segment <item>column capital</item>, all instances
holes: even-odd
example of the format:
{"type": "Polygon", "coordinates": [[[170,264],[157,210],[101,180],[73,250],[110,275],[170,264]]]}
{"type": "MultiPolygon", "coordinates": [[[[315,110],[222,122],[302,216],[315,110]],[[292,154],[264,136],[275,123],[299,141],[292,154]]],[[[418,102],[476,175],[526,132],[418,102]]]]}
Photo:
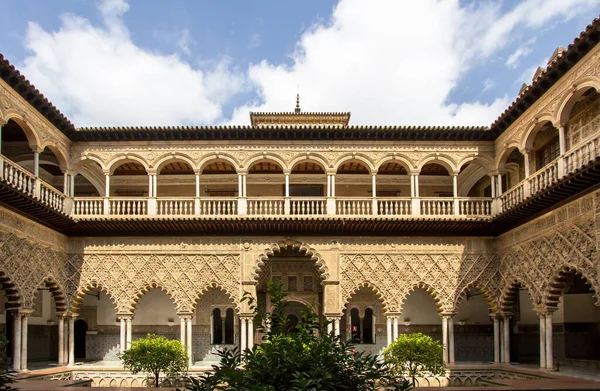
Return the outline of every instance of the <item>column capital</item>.
{"type": "Polygon", "coordinates": [[[19,311],[19,314],[23,317],[29,317],[33,314],[34,310],[30,309],[23,309],[19,311]]]}
{"type": "Polygon", "coordinates": [[[184,314],[178,314],[180,320],[189,320],[193,319],[193,315],[188,313],[184,314]]]}
{"type": "Polygon", "coordinates": [[[409,175],[414,176],[416,176],[420,174],[421,170],[416,169],[412,169],[409,171],[409,175]]]}
{"type": "Polygon", "coordinates": [[[248,169],[246,168],[238,168],[236,171],[238,175],[247,175],[248,173],[248,169]]]}
{"type": "Polygon", "coordinates": [[[133,319],[133,315],[131,314],[117,314],[117,318],[120,320],[131,320],[133,319]]]}
{"type": "Polygon", "coordinates": [[[456,313],[454,312],[449,311],[445,311],[445,312],[440,313],[440,317],[448,319],[453,319],[456,315],[456,313]]]}
{"type": "Polygon", "coordinates": [[[292,169],[288,168],[287,168],[283,169],[284,176],[285,175],[290,175],[292,173],[292,169]]]}

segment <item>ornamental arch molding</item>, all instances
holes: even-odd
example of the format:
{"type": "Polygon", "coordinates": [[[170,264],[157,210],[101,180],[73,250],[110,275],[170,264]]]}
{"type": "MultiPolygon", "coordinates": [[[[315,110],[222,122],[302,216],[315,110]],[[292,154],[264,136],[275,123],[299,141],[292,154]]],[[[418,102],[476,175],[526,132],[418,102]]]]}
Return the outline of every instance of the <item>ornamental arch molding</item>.
{"type": "Polygon", "coordinates": [[[192,303],[182,303],[180,298],[178,296],[173,290],[166,287],[158,282],[153,280],[154,281],[147,282],[139,289],[132,296],[132,300],[128,306],[129,311],[135,316],[136,309],[139,302],[150,290],[157,289],[163,292],[169,297],[173,304],[175,308],[176,312],[192,312],[189,310],[193,307],[192,303]]]}
{"type": "Polygon", "coordinates": [[[310,257],[310,260],[315,262],[324,281],[328,281],[330,277],[329,273],[329,269],[323,257],[316,250],[305,243],[295,240],[289,239],[273,243],[268,247],[256,258],[253,266],[252,267],[252,277],[257,280],[259,279],[259,275],[263,266],[265,261],[270,257],[275,255],[275,253],[289,247],[296,249],[306,254],[306,256],[310,257]]]}
{"type": "Polygon", "coordinates": [[[553,115],[549,113],[543,113],[538,115],[537,115],[533,122],[526,126],[526,131],[525,131],[521,140],[519,150],[522,151],[528,151],[532,150],[534,141],[536,136],[541,129],[548,123],[553,124],[556,122],[553,115]]]}
{"type": "Polygon", "coordinates": [[[565,275],[573,273],[580,276],[594,293],[596,301],[595,305],[600,306],[600,287],[598,281],[598,276],[591,270],[580,269],[578,266],[572,264],[570,265],[563,265],[557,269],[546,286],[544,293],[544,303],[547,308],[556,308],[567,286],[566,284],[565,275]]]}
{"type": "Polygon", "coordinates": [[[41,143],[40,138],[37,133],[26,119],[26,115],[16,110],[6,110],[2,115],[2,119],[4,123],[6,123],[11,120],[17,123],[22,130],[26,136],[30,147],[32,150],[36,150],[40,147],[41,143]]]}
{"type": "Polygon", "coordinates": [[[265,153],[260,154],[256,154],[249,157],[242,163],[241,168],[250,169],[254,163],[261,161],[271,161],[276,163],[280,166],[282,170],[286,170],[288,168],[281,156],[271,153],[265,153]]]}
{"type": "Polygon", "coordinates": [[[65,149],[55,143],[56,142],[49,141],[40,146],[40,149],[44,150],[47,147],[54,155],[58,162],[61,171],[65,172],[71,169],[69,158],[68,159],[69,153],[65,149]]]}
{"type": "Polygon", "coordinates": [[[403,295],[399,303],[399,312],[403,312],[403,307],[408,297],[413,292],[417,289],[422,289],[426,291],[432,298],[435,303],[437,312],[441,313],[448,310],[447,308],[444,308],[443,301],[441,294],[434,288],[429,284],[421,281],[411,286],[403,295]]]}
{"type": "Polygon", "coordinates": [[[6,306],[8,308],[20,308],[22,301],[20,291],[10,276],[5,273],[4,271],[0,271],[0,289],[4,290],[7,301],[6,306]]]}
{"type": "Polygon", "coordinates": [[[354,160],[363,163],[368,170],[369,170],[369,174],[373,174],[377,172],[375,166],[372,161],[368,158],[366,154],[358,153],[352,153],[350,154],[345,154],[342,156],[334,163],[333,168],[336,172],[345,162],[354,160]]]}
{"type": "Polygon", "coordinates": [[[141,164],[144,168],[146,172],[149,172],[150,168],[147,161],[141,156],[133,153],[120,153],[113,157],[113,158],[106,166],[111,175],[113,174],[116,168],[125,163],[130,162],[136,162],[141,164]]]}
{"type": "Polygon", "coordinates": [[[522,151],[519,144],[517,140],[512,140],[512,141],[505,143],[503,147],[502,147],[497,155],[495,163],[495,171],[504,172],[506,161],[514,148],[518,149],[522,154],[522,151]]]}
{"type": "Polygon", "coordinates": [[[196,313],[198,309],[198,306],[201,300],[206,297],[207,294],[212,290],[216,290],[223,293],[231,302],[234,309],[238,312],[240,311],[240,304],[238,298],[218,283],[212,282],[204,287],[198,293],[194,300],[193,305],[193,312],[196,313]]]}
{"type": "Polygon", "coordinates": [[[438,164],[444,167],[448,170],[448,176],[457,171],[455,163],[450,157],[442,154],[431,154],[433,155],[428,155],[424,157],[418,163],[417,168],[420,172],[425,165],[432,163],[438,164]]]}
{"type": "Polygon", "coordinates": [[[215,160],[223,160],[228,162],[232,164],[232,165],[237,171],[241,168],[239,162],[232,156],[226,153],[215,153],[204,156],[198,163],[197,167],[201,173],[204,169],[206,165],[215,160]]]}
{"type": "Polygon", "coordinates": [[[330,165],[328,165],[326,159],[322,157],[316,155],[312,153],[307,153],[305,154],[297,157],[290,161],[290,162],[288,166],[290,170],[294,170],[293,169],[297,164],[302,162],[306,160],[317,162],[323,169],[324,172],[327,172],[328,168],[330,168],[330,165]]]}
{"type": "Polygon", "coordinates": [[[112,291],[104,285],[95,280],[92,280],[85,285],[79,288],[73,297],[70,303],[69,310],[73,313],[77,313],[83,304],[83,300],[88,293],[93,290],[97,290],[102,292],[108,296],[113,305],[113,309],[118,313],[118,304],[112,291]]]}
{"type": "Polygon", "coordinates": [[[66,312],[68,308],[68,304],[66,295],[63,288],[59,282],[52,276],[48,275],[42,279],[39,283],[34,286],[32,290],[28,292],[24,299],[24,303],[30,303],[30,305],[25,305],[24,308],[33,308],[33,304],[39,288],[47,287],[48,288],[53,299],[58,313],[62,313],[66,312]]]}
{"type": "Polygon", "coordinates": [[[518,295],[518,291],[522,288],[526,290],[534,309],[539,309],[541,306],[541,301],[534,297],[535,291],[532,291],[531,287],[520,279],[514,279],[508,282],[507,282],[503,288],[499,297],[499,308],[500,312],[509,314],[513,312],[516,299],[518,295]]]}
{"type": "Polygon", "coordinates": [[[409,175],[415,168],[415,164],[410,157],[402,154],[396,154],[389,156],[387,156],[380,160],[374,165],[377,171],[378,172],[385,163],[390,162],[396,162],[402,165],[406,170],[409,175]]]}
{"type": "Polygon", "coordinates": [[[600,91],[600,77],[590,76],[576,81],[573,85],[571,89],[566,92],[559,101],[554,117],[559,124],[563,124],[567,122],[570,116],[571,111],[574,105],[583,94],[591,88],[596,90],[597,92],[600,91]]]}
{"type": "Polygon", "coordinates": [[[85,154],[72,162],[73,166],[78,167],[85,165],[87,161],[91,161],[97,163],[100,167],[102,171],[107,171],[108,169],[101,157],[97,155],[88,153],[85,153],[85,154]]]}
{"type": "Polygon", "coordinates": [[[365,289],[371,291],[377,298],[381,302],[382,306],[382,311],[388,311],[388,303],[385,296],[382,292],[376,285],[370,282],[366,281],[361,284],[355,286],[352,290],[343,293],[342,302],[341,308],[354,308],[352,305],[352,298],[360,291],[365,289]]]}
{"type": "Polygon", "coordinates": [[[460,171],[465,164],[475,164],[479,166],[485,170],[486,175],[490,175],[494,169],[494,161],[487,157],[475,154],[471,154],[461,159],[457,165],[457,170],[460,171]]]}
{"type": "Polygon", "coordinates": [[[460,291],[457,292],[456,299],[454,302],[454,311],[457,311],[460,307],[460,306],[467,297],[468,291],[472,289],[476,290],[483,295],[488,306],[489,313],[494,313],[498,312],[499,308],[498,302],[493,293],[482,284],[477,281],[474,281],[467,285],[460,291]]]}
{"type": "Polygon", "coordinates": [[[177,152],[179,153],[171,153],[162,155],[155,159],[151,163],[150,167],[154,167],[157,174],[159,174],[163,167],[172,162],[181,161],[187,163],[193,170],[197,169],[196,164],[191,157],[185,154],[177,152]]]}

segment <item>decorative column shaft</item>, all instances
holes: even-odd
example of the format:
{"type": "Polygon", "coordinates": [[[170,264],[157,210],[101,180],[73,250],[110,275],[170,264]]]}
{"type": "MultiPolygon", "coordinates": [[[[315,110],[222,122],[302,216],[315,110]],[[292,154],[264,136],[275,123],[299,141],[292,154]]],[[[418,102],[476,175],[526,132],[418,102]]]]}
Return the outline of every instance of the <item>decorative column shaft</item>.
{"type": "Polygon", "coordinates": [[[545,319],[546,323],[546,368],[552,370],[554,369],[553,360],[553,314],[550,312],[548,312],[545,319]]]}
{"type": "Polygon", "coordinates": [[[449,345],[448,343],[449,354],[448,359],[449,357],[449,363],[454,363],[455,361],[455,353],[454,332],[454,324],[453,317],[448,317],[448,335],[449,345]]]}
{"type": "Polygon", "coordinates": [[[458,197],[458,184],[457,177],[458,179],[458,174],[454,174],[452,175],[453,187],[453,197],[458,197]]]}
{"type": "Polygon", "coordinates": [[[110,175],[109,173],[105,173],[105,197],[110,197],[110,175]]]}
{"type": "Polygon", "coordinates": [[[564,155],[566,152],[566,125],[561,125],[559,128],[559,141],[560,155],[564,155]]]}
{"type": "Polygon", "coordinates": [[[240,317],[241,329],[241,333],[240,331],[241,337],[241,341],[240,351],[243,353],[247,347],[247,327],[246,329],[247,323],[246,318],[240,317]]]}
{"type": "Polygon", "coordinates": [[[69,197],[74,197],[75,195],[75,183],[76,173],[72,173],[70,176],[69,197]]]}
{"type": "Polygon", "coordinates": [[[249,317],[247,326],[248,330],[248,338],[247,342],[248,346],[248,349],[252,349],[254,345],[254,338],[253,319],[249,317]]]}
{"type": "Polygon", "coordinates": [[[506,363],[510,363],[510,317],[506,315],[503,319],[503,355],[502,362],[506,363]]]}
{"type": "Polygon", "coordinates": [[[131,317],[127,317],[126,320],[126,349],[130,349],[131,348],[132,338],[132,319],[131,317]]]}
{"type": "Polygon", "coordinates": [[[65,362],[64,357],[64,318],[61,314],[58,317],[58,365],[64,365],[65,362]]]}
{"type": "Polygon", "coordinates": [[[446,365],[449,361],[448,348],[448,318],[444,316],[443,318],[442,316],[442,333],[443,355],[443,360],[446,365]]]}
{"type": "Polygon", "coordinates": [[[388,316],[386,320],[387,326],[386,332],[387,340],[387,346],[390,346],[393,340],[391,339],[393,338],[392,333],[392,318],[388,316]]]}
{"type": "Polygon", "coordinates": [[[494,363],[500,363],[500,321],[499,319],[496,315],[493,319],[494,341],[494,363]]]}
{"type": "Polygon", "coordinates": [[[34,151],[34,168],[33,166],[34,171],[34,175],[35,177],[39,177],[39,157],[40,155],[38,151],[34,151]]]}
{"type": "Polygon", "coordinates": [[[126,349],[126,322],[124,317],[119,317],[120,323],[120,352],[123,353],[126,349]]]}
{"type": "Polygon", "coordinates": [[[68,350],[69,348],[68,357],[68,365],[71,366],[75,364],[74,343],[74,328],[75,318],[76,317],[72,316],[68,318],[69,329],[69,333],[68,350]]]}
{"type": "Polygon", "coordinates": [[[417,174],[414,176],[414,180],[415,184],[414,183],[415,189],[415,197],[420,197],[419,184],[419,174],[417,174]]]}
{"type": "Polygon", "coordinates": [[[290,179],[290,175],[289,173],[285,173],[285,197],[289,197],[290,195],[290,185],[289,181],[290,179]]]}
{"type": "Polygon", "coordinates": [[[196,197],[200,197],[200,173],[195,173],[195,195],[196,197]]]}
{"type": "Polygon", "coordinates": [[[545,314],[539,314],[539,322],[540,336],[539,340],[540,356],[540,368],[546,368],[546,318],[545,314]]]}
{"type": "Polygon", "coordinates": [[[398,339],[399,333],[398,321],[398,317],[397,316],[393,318],[393,340],[394,340],[398,339]]]}
{"type": "Polygon", "coordinates": [[[189,316],[186,321],[187,321],[186,339],[187,351],[189,360],[189,364],[192,365],[193,361],[192,338],[192,318],[193,317],[189,316]]]}
{"type": "MultiPolygon", "coordinates": [[[[181,344],[185,346],[186,344],[186,321],[184,317],[180,317],[180,340],[181,344]]],[[[214,343],[213,329],[212,324],[212,320],[213,316],[211,313],[211,343],[214,343]]]]}
{"type": "Polygon", "coordinates": [[[12,355],[13,365],[13,370],[20,371],[21,367],[21,334],[22,330],[21,325],[21,313],[18,311],[14,311],[13,320],[13,351],[12,355]]]}
{"type": "Polygon", "coordinates": [[[338,317],[334,318],[334,330],[335,336],[339,336],[340,334],[340,319],[341,318],[338,317]]]}
{"type": "Polygon", "coordinates": [[[22,329],[21,334],[21,371],[27,371],[28,351],[28,320],[30,313],[24,313],[22,317],[21,325],[22,329]]]}
{"type": "Polygon", "coordinates": [[[495,175],[492,175],[491,178],[491,194],[492,198],[493,198],[497,197],[496,190],[496,179],[495,175]]]}
{"type": "Polygon", "coordinates": [[[497,178],[498,184],[497,188],[498,190],[498,196],[501,196],[503,193],[502,178],[502,174],[498,174],[497,178]]]}

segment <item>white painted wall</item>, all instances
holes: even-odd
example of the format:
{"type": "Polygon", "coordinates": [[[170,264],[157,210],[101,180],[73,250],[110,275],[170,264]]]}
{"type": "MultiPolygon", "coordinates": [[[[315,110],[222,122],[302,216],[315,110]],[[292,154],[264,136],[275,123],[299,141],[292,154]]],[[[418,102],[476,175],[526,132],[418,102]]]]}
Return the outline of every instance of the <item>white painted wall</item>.
{"type": "Polygon", "coordinates": [[[168,325],[168,318],[172,319],[177,324],[179,324],[179,318],[176,312],[174,303],[167,294],[158,289],[153,289],[144,294],[136,306],[134,318],[132,322],[133,325],[168,325]]]}
{"type": "Polygon", "coordinates": [[[412,325],[428,325],[441,324],[441,319],[437,311],[437,308],[435,302],[430,294],[423,289],[415,289],[405,300],[403,307],[402,313],[400,316],[400,323],[409,318],[412,325]]]}
{"type": "Polygon", "coordinates": [[[489,316],[489,307],[484,295],[475,290],[468,291],[471,297],[461,299],[458,304],[458,308],[454,323],[463,321],[467,324],[491,324],[492,322],[489,316]]]}
{"type": "Polygon", "coordinates": [[[91,307],[95,306],[97,309],[97,325],[115,325],[117,316],[115,307],[109,296],[103,292],[94,290],[84,297],[83,304],[84,307],[91,307]],[[99,294],[99,296],[94,296],[99,294]]]}

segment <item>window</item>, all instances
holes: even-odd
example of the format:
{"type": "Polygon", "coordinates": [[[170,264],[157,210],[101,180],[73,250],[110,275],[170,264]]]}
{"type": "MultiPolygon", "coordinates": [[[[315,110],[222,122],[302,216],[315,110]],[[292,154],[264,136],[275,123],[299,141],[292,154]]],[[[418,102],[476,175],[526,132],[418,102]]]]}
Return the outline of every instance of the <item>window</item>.
{"type": "Polygon", "coordinates": [[[234,313],[233,309],[229,308],[223,313],[220,308],[214,308],[212,312],[212,319],[211,342],[213,344],[234,344],[234,313]]]}
{"type": "Polygon", "coordinates": [[[538,160],[539,164],[537,168],[538,170],[542,168],[559,157],[560,153],[559,141],[557,137],[556,139],[555,139],[538,150],[538,160]]]}

